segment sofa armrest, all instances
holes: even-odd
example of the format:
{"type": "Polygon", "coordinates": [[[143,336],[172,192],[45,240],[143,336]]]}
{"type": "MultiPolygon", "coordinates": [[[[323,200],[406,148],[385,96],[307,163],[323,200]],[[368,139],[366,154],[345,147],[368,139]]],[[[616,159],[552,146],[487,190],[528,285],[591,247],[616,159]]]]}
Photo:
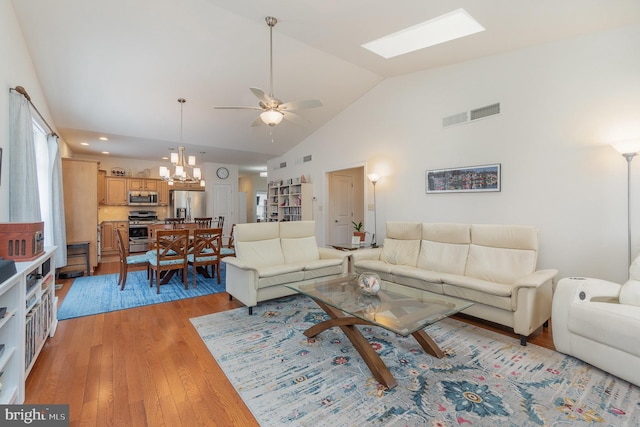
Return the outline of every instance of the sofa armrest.
{"type": "Polygon", "coordinates": [[[240,269],[247,270],[256,270],[257,272],[257,268],[244,263],[239,260],[238,258],[234,257],[224,257],[220,260],[225,263],[233,266],[240,269]]]}
{"type": "Polygon", "coordinates": [[[322,247],[318,247],[320,259],[344,259],[349,257],[350,253],[335,249],[331,248],[322,247]]]}
{"type": "Polygon", "coordinates": [[[543,270],[538,270],[517,280],[513,285],[513,290],[516,291],[520,288],[527,287],[534,288],[538,288],[546,283],[551,280],[552,281],[558,273],[558,269],[547,269],[543,270]]]}
{"type": "Polygon", "coordinates": [[[588,302],[596,299],[600,300],[605,299],[618,299],[621,288],[620,284],[600,279],[592,278],[572,277],[570,278],[564,278],[559,281],[556,288],[560,298],[564,294],[568,302],[588,302]],[[580,292],[584,292],[584,298],[580,298],[580,292]]]}
{"type": "Polygon", "coordinates": [[[350,252],[351,255],[354,263],[361,260],[379,260],[382,252],[382,248],[368,248],[366,249],[360,249],[350,252]]]}

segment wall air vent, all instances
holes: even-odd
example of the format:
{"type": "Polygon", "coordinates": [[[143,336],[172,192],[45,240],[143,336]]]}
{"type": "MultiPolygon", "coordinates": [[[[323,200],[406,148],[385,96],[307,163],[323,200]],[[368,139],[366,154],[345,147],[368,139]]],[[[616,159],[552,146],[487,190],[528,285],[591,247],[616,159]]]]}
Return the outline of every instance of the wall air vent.
{"type": "Polygon", "coordinates": [[[303,162],[308,162],[312,160],[312,155],[307,155],[303,157],[303,162]]]}
{"type": "Polygon", "coordinates": [[[287,165],[287,163],[285,162],[281,162],[279,166],[280,169],[285,168],[287,165]]]}
{"type": "Polygon", "coordinates": [[[491,116],[500,114],[500,102],[486,106],[477,108],[442,118],[442,124],[443,128],[467,123],[491,116]]]}

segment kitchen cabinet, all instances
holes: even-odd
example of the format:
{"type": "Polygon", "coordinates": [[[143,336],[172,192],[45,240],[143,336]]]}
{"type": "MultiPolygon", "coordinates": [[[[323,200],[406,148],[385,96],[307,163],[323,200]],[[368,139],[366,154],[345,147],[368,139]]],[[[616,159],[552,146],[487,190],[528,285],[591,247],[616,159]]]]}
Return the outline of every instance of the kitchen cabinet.
{"type": "Polygon", "coordinates": [[[105,204],[106,200],[105,195],[105,185],[106,171],[104,170],[99,170],[98,173],[98,185],[97,189],[98,197],[98,204],[103,205],[101,204],[105,204]]]}
{"type": "Polygon", "coordinates": [[[128,242],[129,238],[128,225],[128,221],[103,221],[101,224],[101,257],[104,258],[118,256],[118,251],[116,235],[117,230],[121,230],[123,241],[128,242]]]}
{"type": "Polygon", "coordinates": [[[128,191],[127,178],[121,177],[113,177],[109,176],[105,178],[105,204],[108,205],[123,205],[123,206],[128,204],[128,191]]]}
{"type": "Polygon", "coordinates": [[[154,179],[134,178],[128,178],[128,187],[129,191],[158,191],[158,180],[154,179]]]}
{"type": "Polygon", "coordinates": [[[162,181],[162,180],[158,182],[158,205],[161,206],[169,206],[169,186],[167,181],[162,181]]]}
{"type": "Polygon", "coordinates": [[[97,248],[98,200],[98,162],[94,161],[69,158],[62,158],[62,171],[64,195],[66,238],[67,243],[89,242],[90,248],[90,263],[92,271],[98,266],[97,248]]]}

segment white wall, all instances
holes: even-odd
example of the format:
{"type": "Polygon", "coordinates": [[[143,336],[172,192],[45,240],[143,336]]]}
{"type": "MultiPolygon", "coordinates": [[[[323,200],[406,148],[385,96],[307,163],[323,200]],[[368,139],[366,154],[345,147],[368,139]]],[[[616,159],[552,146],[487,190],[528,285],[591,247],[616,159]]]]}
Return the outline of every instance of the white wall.
{"type": "MultiPolygon", "coordinates": [[[[623,282],[627,277],[626,161],[607,143],[640,135],[640,25],[513,52],[386,80],[302,143],[283,156],[269,162],[269,179],[281,179],[305,173],[314,184],[314,194],[319,197],[314,214],[319,224],[319,235],[324,235],[328,220],[322,211],[327,199],[325,172],[367,162],[367,173],[376,172],[383,176],[377,185],[378,233],[382,242],[385,220],[409,220],[434,222],[507,223],[532,225],[538,228],[540,241],[539,268],[559,268],[559,277],[585,275],[623,282]],[[502,191],[498,193],[425,194],[425,170],[491,163],[502,164],[502,191]],[[501,102],[501,115],[446,129],[441,126],[442,117],[494,103],[501,102]],[[302,164],[297,160],[309,153],[313,161],[302,164]],[[288,168],[274,169],[281,161],[287,161],[288,168]]],[[[632,210],[635,222],[632,256],[637,255],[640,244],[640,159],[632,170],[632,210]]],[[[372,203],[372,186],[368,183],[368,203],[372,203]]],[[[373,230],[372,218],[367,218],[368,230],[373,230]]]]}
{"type": "MultiPolygon", "coordinates": [[[[8,1],[0,1],[0,78],[2,82],[2,87],[0,91],[0,146],[3,150],[2,169],[0,177],[0,222],[7,222],[9,218],[9,163],[10,159],[9,146],[9,89],[18,86],[23,86],[27,91],[33,102],[49,124],[54,127],[48,108],[46,100],[41,89],[40,84],[25,43],[22,32],[15,16],[12,4],[8,1]]],[[[69,151],[64,141],[60,141],[61,150],[63,154],[69,151]]]]}

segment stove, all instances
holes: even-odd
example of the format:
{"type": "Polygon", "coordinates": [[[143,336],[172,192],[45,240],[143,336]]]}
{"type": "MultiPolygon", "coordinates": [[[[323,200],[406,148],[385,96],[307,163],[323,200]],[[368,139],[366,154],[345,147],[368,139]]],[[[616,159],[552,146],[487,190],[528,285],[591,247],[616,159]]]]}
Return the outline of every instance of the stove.
{"type": "Polygon", "coordinates": [[[157,213],[154,211],[141,210],[139,211],[130,211],[128,216],[129,226],[129,251],[130,253],[147,251],[148,247],[148,231],[147,226],[157,223],[157,213]]]}

